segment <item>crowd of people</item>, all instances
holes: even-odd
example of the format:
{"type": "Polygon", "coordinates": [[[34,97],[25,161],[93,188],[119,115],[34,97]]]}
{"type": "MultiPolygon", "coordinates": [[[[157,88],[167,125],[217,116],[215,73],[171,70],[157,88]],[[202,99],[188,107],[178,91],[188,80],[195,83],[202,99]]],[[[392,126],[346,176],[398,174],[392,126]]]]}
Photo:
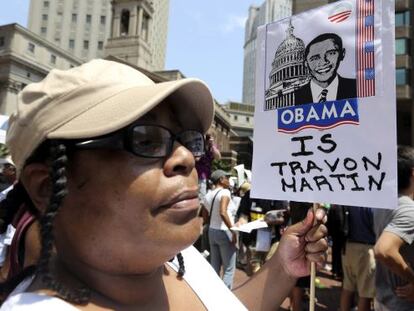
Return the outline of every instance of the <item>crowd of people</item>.
{"type": "MultiPolygon", "coordinates": [[[[398,182],[400,195],[397,210],[380,208],[376,209],[363,207],[323,204],[328,216],[327,224],[329,243],[331,247],[330,263],[322,267],[330,272],[332,278],[341,282],[342,287],[337,309],[342,311],[355,310],[365,311],[374,310],[382,311],[393,310],[414,310],[414,248],[412,244],[414,237],[414,148],[401,145],[398,149],[398,182]]],[[[210,239],[209,248],[205,246],[198,249],[202,252],[206,249],[211,253],[210,261],[217,274],[221,275],[226,286],[232,288],[236,265],[250,276],[257,272],[274,253],[284,232],[289,226],[302,221],[313,204],[301,202],[256,199],[250,197],[250,185],[247,181],[239,185],[230,185],[229,172],[218,170],[211,173],[210,188],[202,201],[203,209],[206,214],[204,221],[209,228],[208,235],[210,239]],[[256,220],[266,221],[267,226],[247,233],[236,228],[256,220]]],[[[290,308],[294,311],[304,310],[310,285],[310,277],[306,276],[298,279],[290,294],[290,308]]]]}
{"type": "Polygon", "coordinates": [[[94,60],[66,71],[52,70],[44,80],[27,86],[19,96],[17,111],[10,119],[6,142],[12,156],[2,162],[0,206],[0,310],[204,310],[276,310],[288,296],[293,310],[303,310],[309,284],[310,262],[323,267],[327,259],[328,237],[332,247],[332,275],[343,283],[339,308],[344,311],[356,307],[360,310],[414,310],[414,252],[411,244],[414,238],[414,148],[401,146],[398,150],[399,207],[391,210],[321,204],[316,210],[311,203],[257,199],[251,196],[249,182],[232,184],[229,171],[212,169],[212,162],[221,156],[211,133],[207,133],[214,115],[212,94],[201,80],[187,79],[156,84],[140,72],[126,65],[107,60],[94,60]],[[236,267],[244,269],[249,279],[234,289],[233,282],[236,267]],[[246,224],[258,221],[262,225],[250,232],[241,230],[246,224]]]}
{"type": "MultiPolygon", "coordinates": [[[[0,288],[1,310],[275,310],[290,292],[298,278],[309,275],[311,262],[322,264],[327,248],[324,210],[309,211],[304,221],[290,227],[285,231],[273,256],[241,286],[231,289],[233,271],[225,269],[228,277],[227,285],[217,275],[220,267],[234,265],[236,236],[230,231],[237,208],[228,209],[229,202],[233,202],[224,172],[197,176],[196,162],[208,155],[207,165],[219,155],[206,135],[214,115],[214,100],[208,88],[200,79],[186,79],[156,84],[142,73],[128,65],[106,60],[93,60],[80,66],[66,70],[52,70],[43,81],[30,84],[20,93],[16,111],[10,118],[7,136],[7,145],[13,162],[14,176],[0,204],[2,262],[0,288]],[[192,245],[200,235],[201,225],[199,190],[208,178],[214,181],[217,198],[211,198],[208,192],[202,200],[214,206],[210,213],[209,240],[212,267],[192,245]],[[228,257],[222,257],[222,250],[227,251],[228,257]],[[221,225],[226,215],[228,221],[221,225]]],[[[9,171],[5,165],[3,172],[9,171]]]]}

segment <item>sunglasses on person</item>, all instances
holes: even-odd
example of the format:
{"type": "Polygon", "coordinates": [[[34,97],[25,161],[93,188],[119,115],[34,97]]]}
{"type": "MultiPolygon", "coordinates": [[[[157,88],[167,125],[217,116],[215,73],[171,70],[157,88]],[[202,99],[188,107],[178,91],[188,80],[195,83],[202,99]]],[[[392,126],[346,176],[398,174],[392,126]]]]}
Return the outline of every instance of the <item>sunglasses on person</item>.
{"type": "Polygon", "coordinates": [[[107,135],[78,142],[74,142],[73,146],[78,150],[97,149],[125,150],[141,157],[150,158],[163,158],[168,156],[172,153],[174,142],[177,141],[191,152],[195,158],[204,155],[204,134],[196,130],[184,130],[176,134],[172,133],[168,128],[158,125],[147,125],[133,124],[128,127],[114,133],[107,135]]]}

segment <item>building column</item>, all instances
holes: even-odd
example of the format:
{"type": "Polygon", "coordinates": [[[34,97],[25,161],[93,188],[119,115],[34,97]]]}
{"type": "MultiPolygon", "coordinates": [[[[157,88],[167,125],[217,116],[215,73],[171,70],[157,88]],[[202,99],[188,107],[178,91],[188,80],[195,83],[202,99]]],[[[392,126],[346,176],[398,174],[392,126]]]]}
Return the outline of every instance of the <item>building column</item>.
{"type": "Polygon", "coordinates": [[[112,37],[119,37],[120,35],[120,22],[121,22],[120,18],[120,14],[119,10],[116,10],[114,13],[113,22],[112,37]]]}
{"type": "Polygon", "coordinates": [[[133,7],[133,8],[130,12],[130,20],[129,31],[128,35],[131,36],[136,36],[137,34],[137,18],[138,20],[137,11],[137,7],[133,7]]]}
{"type": "Polygon", "coordinates": [[[147,43],[150,38],[152,29],[152,16],[151,16],[148,21],[148,26],[146,39],[147,43]]]}
{"type": "Polygon", "coordinates": [[[141,34],[142,32],[143,15],[143,9],[142,7],[138,7],[138,12],[137,29],[137,35],[139,36],[143,35],[141,34]]]}

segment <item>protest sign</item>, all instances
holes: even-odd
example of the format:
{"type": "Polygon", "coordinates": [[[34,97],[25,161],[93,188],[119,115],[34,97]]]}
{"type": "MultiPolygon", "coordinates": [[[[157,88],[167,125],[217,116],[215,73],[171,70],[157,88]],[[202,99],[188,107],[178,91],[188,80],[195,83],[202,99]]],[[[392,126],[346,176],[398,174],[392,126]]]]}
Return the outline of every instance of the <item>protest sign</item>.
{"type": "Polygon", "coordinates": [[[8,126],[8,124],[9,116],[5,115],[0,115],[0,143],[5,144],[6,137],[6,133],[8,126]]]}
{"type": "Polygon", "coordinates": [[[395,208],[397,203],[396,108],[394,36],[394,1],[376,0],[343,0],[258,28],[257,36],[256,91],[252,191],[252,197],[310,202],[323,202],[384,208],[395,208]]]}

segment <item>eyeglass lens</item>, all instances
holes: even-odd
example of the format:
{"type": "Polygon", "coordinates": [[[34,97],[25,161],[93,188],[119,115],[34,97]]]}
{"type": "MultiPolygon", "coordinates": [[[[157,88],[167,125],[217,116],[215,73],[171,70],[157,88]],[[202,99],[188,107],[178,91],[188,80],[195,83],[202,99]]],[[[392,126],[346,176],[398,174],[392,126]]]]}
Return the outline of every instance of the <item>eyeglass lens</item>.
{"type": "Polygon", "coordinates": [[[186,130],[178,134],[174,137],[167,129],[159,126],[149,125],[135,125],[132,131],[132,148],[134,153],[138,155],[150,157],[163,157],[168,155],[171,151],[172,146],[175,139],[188,149],[195,156],[201,156],[204,151],[204,141],[202,133],[192,130],[186,130]]]}

